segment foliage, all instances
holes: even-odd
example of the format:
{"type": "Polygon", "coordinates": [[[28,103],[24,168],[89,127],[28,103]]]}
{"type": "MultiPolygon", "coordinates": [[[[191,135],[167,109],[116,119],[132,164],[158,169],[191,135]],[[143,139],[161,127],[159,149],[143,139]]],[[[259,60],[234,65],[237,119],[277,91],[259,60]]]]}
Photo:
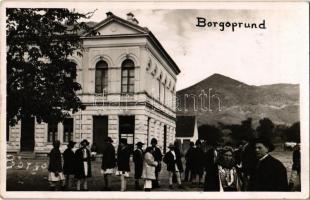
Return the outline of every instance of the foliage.
{"type": "Polygon", "coordinates": [[[21,118],[35,116],[39,123],[42,121],[47,122],[51,121],[58,122],[62,121],[72,113],[85,108],[75,92],[82,88],[75,80],[76,76],[76,68],[70,64],[69,56],[73,54],[78,49],[82,49],[82,43],[78,34],[83,30],[88,32],[90,29],[85,22],[78,21],[91,17],[92,13],[81,14],[67,9],[30,9],[8,8],[6,11],[7,15],[6,24],[7,50],[7,119],[10,125],[15,125],[21,118]]]}
{"type": "Polygon", "coordinates": [[[206,140],[206,143],[212,145],[213,145],[220,142],[222,137],[221,130],[215,126],[214,125],[210,125],[207,124],[199,126],[198,131],[199,139],[200,139],[206,140]]]}
{"type": "Polygon", "coordinates": [[[296,122],[290,126],[285,132],[286,137],[286,141],[300,143],[300,122],[296,122]]]}
{"type": "Polygon", "coordinates": [[[264,137],[268,139],[272,139],[273,135],[273,131],[275,126],[273,122],[268,118],[264,118],[260,120],[259,121],[259,125],[256,129],[257,132],[259,137],[264,137]]]}

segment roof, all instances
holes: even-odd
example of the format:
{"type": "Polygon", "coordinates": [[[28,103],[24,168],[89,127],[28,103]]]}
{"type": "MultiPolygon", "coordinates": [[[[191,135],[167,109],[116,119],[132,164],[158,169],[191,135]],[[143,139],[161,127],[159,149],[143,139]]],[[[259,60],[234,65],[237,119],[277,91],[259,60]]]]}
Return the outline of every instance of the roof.
{"type": "Polygon", "coordinates": [[[96,24],[92,29],[92,30],[82,35],[82,38],[99,38],[102,36],[94,36],[90,34],[90,33],[99,29],[105,25],[112,22],[112,21],[116,21],[124,25],[126,25],[142,33],[138,36],[142,36],[147,37],[152,44],[167,61],[176,74],[178,74],[181,72],[178,66],[166,51],[155,36],[154,35],[148,28],[140,26],[127,20],[121,18],[117,16],[112,13],[109,13],[108,17],[102,21],[96,24]]]}
{"type": "Polygon", "coordinates": [[[195,116],[177,116],[176,123],[176,137],[193,137],[194,135],[195,123],[196,121],[195,116]]]}

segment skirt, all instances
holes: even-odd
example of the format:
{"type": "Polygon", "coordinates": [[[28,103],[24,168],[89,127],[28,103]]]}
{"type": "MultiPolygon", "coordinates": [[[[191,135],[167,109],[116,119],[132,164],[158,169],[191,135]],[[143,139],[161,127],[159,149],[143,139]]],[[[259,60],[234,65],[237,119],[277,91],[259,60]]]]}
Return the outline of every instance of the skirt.
{"type": "Polygon", "coordinates": [[[113,174],[115,170],[113,169],[115,168],[111,168],[103,170],[103,174],[105,174],[109,175],[113,174]]]}
{"type": "Polygon", "coordinates": [[[52,182],[56,181],[60,181],[65,180],[65,176],[64,176],[63,172],[59,172],[57,177],[56,175],[55,177],[55,173],[53,172],[49,172],[48,181],[54,181],[52,182]]]}
{"type": "Polygon", "coordinates": [[[125,177],[129,177],[129,172],[125,171],[116,171],[115,175],[119,176],[123,175],[125,177]]]}
{"type": "Polygon", "coordinates": [[[152,180],[145,180],[144,183],[144,189],[152,189],[152,180]]]}

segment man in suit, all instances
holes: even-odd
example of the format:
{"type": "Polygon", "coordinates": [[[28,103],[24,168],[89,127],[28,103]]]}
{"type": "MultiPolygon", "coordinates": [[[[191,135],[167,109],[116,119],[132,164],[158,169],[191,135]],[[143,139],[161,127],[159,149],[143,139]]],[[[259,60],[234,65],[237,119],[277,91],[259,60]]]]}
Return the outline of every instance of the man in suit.
{"type": "Polygon", "coordinates": [[[254,142],[255,153],[258,160],[256,167],[255,173],[250,177],[250,181],[249,190],[254,191],[288,191],[288,184],[287,173],[286,169],[282,163],[278,160],[268,154],[275,149],[274,145],[266,138],[257,138],[254,142]]]}

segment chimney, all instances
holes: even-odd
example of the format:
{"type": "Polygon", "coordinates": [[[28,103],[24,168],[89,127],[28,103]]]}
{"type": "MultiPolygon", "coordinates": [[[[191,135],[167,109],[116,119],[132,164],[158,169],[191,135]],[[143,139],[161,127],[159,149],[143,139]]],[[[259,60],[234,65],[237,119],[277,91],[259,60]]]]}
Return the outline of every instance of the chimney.
{"type": "Polygon", "coordinates": [[[132,21],[133,23],[138,24],[139,24],[139,21],[135,18],[133,18],[132,21]]]}
{"type": "Polygon", "coordinates": [[[127,19],[128,21],[132,21],[134,17],[133,13],[129,12],[128,14],[127,12],[127,19]]]}
{"type": "Polygon", "coordinates": [[[107,18],[111,17],[112,15],[113,17],[113,13],[109,11],[109,12],[106,13],[107,18]]]}

